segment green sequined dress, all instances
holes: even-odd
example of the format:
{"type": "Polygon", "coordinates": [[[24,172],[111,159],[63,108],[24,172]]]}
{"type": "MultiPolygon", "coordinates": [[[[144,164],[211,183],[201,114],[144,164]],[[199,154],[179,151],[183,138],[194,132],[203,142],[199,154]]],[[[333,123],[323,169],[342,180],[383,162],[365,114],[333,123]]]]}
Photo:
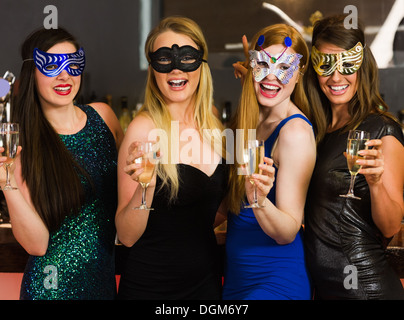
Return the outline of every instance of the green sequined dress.
{"type": "Polygon", "coordinates": [[[44,256],[30,256],[23,276],[20,295],[20,299],[35,299],[46,300],[50,299],[67,300],[73,300],[114,299],[116,294],[115,270],[114,265],[114,242],[115,232],[114,219],[117,203],[117,180],[116,176],[117,160],[117,152],[113,135],[99,114],[91,106],[79,106],[87,115],[87,122],[84,128],[74,135],[60,135],[61,139],[80,164],[85,168],[92,178],[93,186],[84,185],[86,192],[86,201],[79,215],[67,217],[58,231],[50,233],[48,249],[44,256]]]}

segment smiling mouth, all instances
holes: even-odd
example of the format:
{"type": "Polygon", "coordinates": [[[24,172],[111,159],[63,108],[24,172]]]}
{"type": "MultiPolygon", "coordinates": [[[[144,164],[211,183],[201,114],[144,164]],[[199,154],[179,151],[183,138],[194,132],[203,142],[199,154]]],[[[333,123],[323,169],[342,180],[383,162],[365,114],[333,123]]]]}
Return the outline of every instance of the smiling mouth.
{"type": "Polygon", "coordinates": [[[336,91],[334,92],[339,92],[343,91],[348,88],[349,85],[345,85],[343,86],[330,86],[331,90],[336,91]]]}
{"type": "Polygon", "coordinates": [[[54,87],[54,90],[64,92],[62,91],[67,91],[71,89],[71,86],[62,86],[64,87],[59,86],[58,87],[54,87]]]}
{"type": "Polygon", "coordinates": [[[280,89],[280,87],[272,85],[260,84],[260,85],[264,90],[275,91],[279,91],[280,89]]]}
{"type": "Polygon", "coordinates": [[[260,87],[261,91],[264,96],[271,98],[275,97],[281,89],[279,86],[268,84],[262,84],[261,82],[260,87]]]}
{"type": "Polygon", "coordinates": [[[65,86],[57,86],[53,88],[56,93],[60,95],[66,95],[70,94],[72,87],[71,85],[67,85],[65,86]]]}
{"type": "Polygon", "coordinates": [[[173,87],[174,88],[179,88],[184,87],[187,83],[189,81],[185,80],[172,80],[168,81],[169,86],[173,87]]]}

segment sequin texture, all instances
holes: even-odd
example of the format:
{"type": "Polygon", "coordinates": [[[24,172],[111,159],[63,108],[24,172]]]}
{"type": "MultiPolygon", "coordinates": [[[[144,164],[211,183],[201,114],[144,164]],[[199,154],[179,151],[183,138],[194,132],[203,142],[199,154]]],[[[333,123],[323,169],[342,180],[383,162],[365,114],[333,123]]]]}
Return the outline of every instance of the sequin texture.
{"type": "Polygon", "coordinates": [[[82,178],[82,182],[86,191],[86,201],[79,215],[67,217],[59,230],[50,234],[48,249],[44,256],[30,256],[28,260],[21,286],[21,299],[39,299],[43,300],[52,299],[66,300],[115,299],[116,290],[114,260],[114,242],[115,232],[114,219],[117,203],[117,180],[116,176],[117,160],[117,152],[113,135],[99,114],[91,106],[79,106],[87,115],[87,122],[84,128],[74,135],[60,135],[63,142],[79,163],[89,174],[92,180],[92,186],[82,178]]]}

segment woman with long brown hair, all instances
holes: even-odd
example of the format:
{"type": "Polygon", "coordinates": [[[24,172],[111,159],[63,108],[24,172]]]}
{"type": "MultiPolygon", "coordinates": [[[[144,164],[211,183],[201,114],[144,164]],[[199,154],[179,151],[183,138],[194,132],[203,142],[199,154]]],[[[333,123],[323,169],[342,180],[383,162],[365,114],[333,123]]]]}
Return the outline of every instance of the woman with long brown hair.
{"type": "Polygon", "coordinates": [[[345,15],[337,15],[320,20],[314,25],[311,58],[305,78],[305,86],[310,104],[321,106],[323,116],[318,134],[320,140],[317,151],[317,160],[307,197],[305,225],[305,243],[308,266],[314,285],[315,297],[319,299],[400,299],[404,298],[402,286],[399,279],[389,265],[384,251],[389,239],[399,230],[404,214],[403,194],[404,176],[404,140],[401,127],[387,111],[388,107],[381,97],[378,88],[378,71],[376,62],[369,47],[366,43],[362,27],[350,29],[344,27],[345,15]],[[356,161],[362,166],[356,179],[354,190],[361,200],[339,196],[346,193],[349,187],[350,175],[344,153],[346,149],[348,133],[351,129],[363,130],[370,133],[370,139],[367,144],[370,149],[362,151],[363,159],[356,161]]]}
{"type": "Polygon", "coordinates": [[[108,105],[101,103],[89,105],[75,105],[74,100],[80,88],[82,75],[85,65],[85,53],[72,35],[62,28],[56,29],[41,29],[28,36],[22,46],[22,67],[19,79],[20,83],[18,95],[11,111],[12,121],[19,123],[21,152],[14,162],[15,169],[11,177],[12,184],[16,186],[16,190],[3,190],[9,211],[13,232],[18,242],[30,254],[21,284],[21,299],[114,299],[116,292],[114,260],[114,215],[117,203],[116,180],[117,150],[123,135],[114,112],[108,105]]]}

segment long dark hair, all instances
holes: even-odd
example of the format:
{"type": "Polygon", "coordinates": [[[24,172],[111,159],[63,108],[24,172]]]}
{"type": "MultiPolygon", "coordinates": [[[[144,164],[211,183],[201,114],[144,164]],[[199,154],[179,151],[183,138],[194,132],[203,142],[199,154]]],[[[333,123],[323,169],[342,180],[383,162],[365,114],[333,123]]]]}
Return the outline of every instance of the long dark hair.
{"type": "MultiPolygon", "coordinates": [[[[388,106],[381,97],[379,90],[379,81],[377,64],[371,51],[368,45],[366,45],[364,33],[360,21],[357,28],[345,29],[344,22],[348,15],[334,15],[315,22],[312,39],[312,45],[317,47],[322,43],[329,43],[344,49],[349,50],[359,42],[365,47],[364,50],[362,66],[358,71],[358,76],[357,81],[358,85],[356,93],[349,103],[348,111],[351,117],[344,130],[345,131],[355,128],[358,125],[371,113],[383,114],[393,119],[395,118],[387,112],[388,106]]],[[[318,82],[317,77],[310,59],[308,69],[305,78],[305,87],[308,98],[311,105],[321,105],[323,112],[323,124],[319,124],[317,134],[320,139],[325,135],[328,126],[332,120],[331,108],[330,103],[321,89],[318,82]]]]}
{"type": "Polygon", "coordinates": [[[66,216],[78,213],[84,201],[84,191],[78,174],[84,171],[77,163],[65,146],[57,133],[44,115],[37,93],[35,77],[35,65],[32,59],[34,48],[46,51],[56,44],[63,42],[70,42],[79,50],[79,45],[73,36],[62,28],[57,29],[41,29],[28,36],[21,48],[21,55],[23,62],[20,74],[18,92],[13,104],[11,117],[13,122],[18,122],[20,126],[20,144],[22,148],[21,155],[22,177],[28,187],[33,205],[50,232],[57,230],[66,216]]]}

